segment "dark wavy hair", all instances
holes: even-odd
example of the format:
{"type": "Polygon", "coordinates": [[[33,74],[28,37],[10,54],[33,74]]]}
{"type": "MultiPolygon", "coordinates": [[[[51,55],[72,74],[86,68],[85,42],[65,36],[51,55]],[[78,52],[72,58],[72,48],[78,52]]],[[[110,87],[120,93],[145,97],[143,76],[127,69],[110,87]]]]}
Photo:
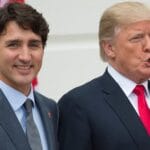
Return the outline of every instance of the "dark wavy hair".
{"type": "Polygon", "coordinates": [[[4,6],[5,7],[0,8],[0,33],[1,35],[4,31],[9,21],[14,21],[22,28],[26,30],[31,30],[36,34],[40,36],[42,40],[43,47],[45,47],[49,31],[49,26],[42,14],[40,13],[35,9],[31,6],[27,4],[23,3],[19,3],[15,2],[16,3],[12,2],[14,3],[9,3],[4,6]]]}

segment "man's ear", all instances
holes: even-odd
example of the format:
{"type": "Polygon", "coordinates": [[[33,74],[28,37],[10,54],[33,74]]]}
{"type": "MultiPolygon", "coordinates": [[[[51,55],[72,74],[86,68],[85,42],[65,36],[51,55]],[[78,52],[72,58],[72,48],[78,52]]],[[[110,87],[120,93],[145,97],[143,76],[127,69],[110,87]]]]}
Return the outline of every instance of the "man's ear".
{"type": "Polygon", "coordinates": [[[107,41],[103,40],[102,42],[101,40],[101,45],[105,53],[106,57],[110,58],[114,58],[115,57],[115,53],[114,48],[111,41],[107,41]]]}

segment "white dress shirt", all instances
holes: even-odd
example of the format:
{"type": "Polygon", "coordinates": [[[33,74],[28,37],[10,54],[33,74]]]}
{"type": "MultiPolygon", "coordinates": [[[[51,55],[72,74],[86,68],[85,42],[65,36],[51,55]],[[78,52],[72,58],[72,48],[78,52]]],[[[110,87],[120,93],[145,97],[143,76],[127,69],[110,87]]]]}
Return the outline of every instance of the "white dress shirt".
{"type": "MultiPolygon", "coordinates": [[[[137,84],[131,80],[127,78],[123,75],[121,74],[117,71],[111,66],[109,64],[108,68],[108,72],[112,77],[118,84],[120,86],[124,93],[128,98],[128,99],[138,114],[139,114],[138,107],[138,102],[137,97],[133,92],[133,90],[137,84]]],[[[148,89],[148,81],[146,81],[141,84],[142,85],[145,87],[146,92],[145,97],[146,95],[146,99],[149,109],[150,107],[150,93],[148,89]]]]}

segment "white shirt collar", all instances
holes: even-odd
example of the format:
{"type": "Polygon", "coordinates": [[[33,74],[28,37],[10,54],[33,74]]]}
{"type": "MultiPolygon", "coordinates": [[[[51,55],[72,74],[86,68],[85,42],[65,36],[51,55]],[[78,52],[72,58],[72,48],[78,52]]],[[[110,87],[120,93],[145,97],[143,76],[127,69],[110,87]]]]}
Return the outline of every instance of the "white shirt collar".
{"type": "MultiPolygon", "coordinates": [[[[112,77],[118,84],[124,92],[127,97],[133,92],[133,90],[137,84],[123,75],[121,74],[112,67],[113,66],[108,65],[108,71],[109,73],[112,77]]],[[[141,84],[145,87],[146,91],[146,93],[149,97],[150,95],[148,88],[148,81],[146,81],[141,84]]]]}
{"type": "Polygon", "coordinates": [[[14,111],[16,111],[23,105],[27,98],[30,98],[33,102],[34,103],[35,103],[33,91],[32,87],[31,90],[28,96],[25,96],[24,94],[8,85],[2,81],[0,79],[0,87],[4,94],[8,100],[8,101],[10,104],[14,111]]]}

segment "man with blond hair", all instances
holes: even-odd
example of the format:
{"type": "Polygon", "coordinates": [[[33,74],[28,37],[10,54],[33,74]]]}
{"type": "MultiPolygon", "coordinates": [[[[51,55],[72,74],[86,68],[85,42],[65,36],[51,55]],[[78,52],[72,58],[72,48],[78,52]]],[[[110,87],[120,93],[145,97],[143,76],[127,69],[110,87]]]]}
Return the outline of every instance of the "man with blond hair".
{"type": "Polygon", "coordinates": [[[99,36],[100,52],[102,59],[108,63],[105,73],[101,76],[83,85],[72,90],[63,96],[59,101],[60,115],[59,134],[60,150],[150,150],[150,109],[149,111],[150,103],[150,84],[148,80],[150,77],[150,9],[145,5],[139,2],[122,2],[116,4],[105,10],[100,21],[99,32],[99,36]]]}

